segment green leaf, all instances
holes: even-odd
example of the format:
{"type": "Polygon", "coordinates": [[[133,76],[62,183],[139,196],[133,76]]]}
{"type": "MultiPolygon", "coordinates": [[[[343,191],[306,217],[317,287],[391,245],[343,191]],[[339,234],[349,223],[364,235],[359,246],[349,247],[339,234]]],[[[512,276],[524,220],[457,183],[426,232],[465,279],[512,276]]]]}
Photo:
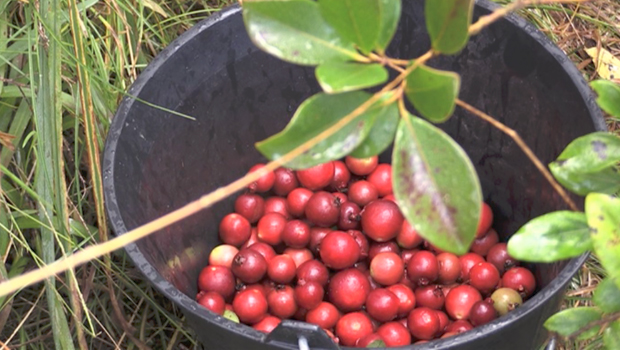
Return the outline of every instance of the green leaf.
{"type": "Polygon", "coordinates": [[[586,197],[585,204],[585,210],[587,217],[588,223],[591,229],[591,234],[594,250],[602,265],[607,271],[610,278],[615,279],[616,284],[620,289],[620,198],[616,198],[605,194],[591,193],[586,197]]]}
{"type": "MultiPolygon", "coordinates": [[[[601,318],[602,313],[598,308],[592,307],[580,307],[563,310],[550,317],[544,324],[547,329],[566,337],[571,335],[579,330],[588,324],[601,318]]],[[[590,330],[586,331],[579,336],[578,339],[585,339],[594,336],[600,328],[600,325],[591,328],[590,330]]]]}
{"type": "Polygon", "coordinates": [[[479,180],[473,165],[464,150],[444,132],[422,119],[408,115],[402,117],[396,135],[392,159],[392,172],[394,195],[405,217],[422,236],[438,248],[457,254],[465,254],[475,236],[481,209],[482,195],[479,180]]]}
{"type": "Polygon", "coordinates": [[[380,14],[380,0],[319,0],[318,5],[322,16],[343,38],[356,44],[363,53],[369,53],[374,47],[379,35],[381,21],[380,14]]]}
{"type": "Polygon", "coordinates": [[[559,183],[574,193],[583,196],[593,192],[612,194],[617,193],[620,189],[620,175],[616,169],[612,168],[605,169],[594,173],[582,173],[566,171],[560,166],[554,162],[549,165],[549,167],[552,173],[559,183]]]}
{"type": "MultiPolygon", "coordinates": [[[[269,159],[277,159],[308,141],[336,123],[370,98],[370,94],[360,91],[332,95],[321,93],[314,95],[302,103],[289,123],[283,131],[271,137],[256,144],[257,149],[269,159]]],[[[298,169],[306,168],[343,157],[357,147],[368,135],[375,117],[379,111],[379,108],[372,108],[354,119],[331,136],[322,141],[308,151],[286,164],[287,167],[298,169]]]]}
{"type": "Polygon", "coordinates": [[[401,13],[401,0],[379,0],[379,10],[381,18],[380,21],[380,25],[379,36],[377,40],[376,50],[380,53],[383,53],[390,43],[397,28],[401,13]]]}
{"type": "Polygon", "coordinates": [[[348,63],[336,62],[330,62],[319,65],[315,72],[318,82],[326,93],[337,93],[358,90],[384,83],[388,78],[388,72],[382,65],[378,64],[348,63]]]}
{"type": "Polygon", "coordinates": [[[549,168],[559,182],[571,191],[580,195],[585,195],[591,192],[600,192],[612,194],[620,190],[620,175],[615,167],[620,160],[620,138],[610,133],[604,132],[594,132],[573,140],[560,155],[557,160],[549,164],[549,168]]]}
{"type": "Polygon", "coordinates": [[[444,54],[454,54],[460,51],[466,44],[469,38],[468,29],[472,19],[474,0],[427,0],[425,3],[425,16],[427,29],[431,39],[431,45],[434,50],[444,54]]]}
{"type": "Polygon", "coordinates": [[[557,211],[537,217],[527,223],[516,232],[510,239],[507,246],[509,254],[518,260],[536,262],[553,262],[581,255],[592,248],[589,229],[585,214],[580,212],[562,211],[557,211]]]}
{"type": "Polygon", "coordinates": [[[248,34],[254,44],[263,50],[283,60],[302,65],[316,65],[330,61],[345,61],[359,57],[352,43],[340,37],[332,27],[322,19],[317,2],[309,0],[261,0],[259,1],[245,1],[243,5],[243,17],[248,34]]]}
{"type": "Polygon", "coordinates": [[[606,350],[616,350],[620,349],[620,320],[616,320],[609,325],[605,330],[603,334],[603,340],[606,350]]]}
{"type": "Polygon", "coordinates": [[[225,310],[223,314],[223,317],[227,319],[236,323],[239,323],[240,321],[236,313],[230,310],[225,310]]]}
{"type": "Polygon", "coordinates": [[[380,340],[376,340],[370,343],[366,348],[382,348],[386,347],[386,345],[384,341],[379,339],[380,340]]]}
{"type": "Polygon", "coordinates": [[[607,80],[597,80],[590,83],[591,87],[594,89],[598,96],[597,101],[598,105],[606,112],[611,115],[617,118],[620,118],[620,87],[619,85],[607,80]]]}
{"type": "Polygon", "coordinates": [[[356,158],[365,158],[377,155],[381,153],[391,145],[394,139],[399,120],[399,114],[396,102],[395,102],[382,106],[376,117],[369,134],[360,145],[351,152],[350,155],[356,158]]]}
{"type": "Polygon", "coordinates": [[[425,66],[420,66],[411,72],[406,79],[406,96],[423,117],[433,122],[442,122],[448,119],[453,113],[460,86],[460,77],[457,73],[438,70],[425,66]]]}
{"type": "Polygon", "coordinates": [[[620,311],[620,289],[618,286],[616,281],[608,277],[600,282],[596,288],[593,294],[593,300],[596,306],[597,306],[606,313],[612,313],[620,311]]]}

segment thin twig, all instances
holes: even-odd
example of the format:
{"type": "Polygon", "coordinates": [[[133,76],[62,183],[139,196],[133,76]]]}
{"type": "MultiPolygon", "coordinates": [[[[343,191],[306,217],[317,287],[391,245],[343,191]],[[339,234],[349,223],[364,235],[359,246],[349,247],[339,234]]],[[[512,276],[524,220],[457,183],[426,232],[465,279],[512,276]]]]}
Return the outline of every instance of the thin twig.
{"type": "Polygon", "coordinates": [[[543,175],[568,206],[574,211],[578,211],[579,209],[571,199],[562,186],[558,184],[552,175],[540,160],[518,134],[515,130],[509,127],[483,112],[461,100],[457,98],[456,104],[462,108],[488,122],[498,129],[500,130],[513,139],[531,161],[543,175]]]}
{"type": "Polygon", "coordinates": [[[600,319],[590,322],[584,326],[582,327],[577,331],[569,335],[567,338],[574,339],[575,339],[590,329],[596,326],[603,325],[610,323],[616,320],[620,319],[620,312],[616,312],[605,316],[600,319]]]}

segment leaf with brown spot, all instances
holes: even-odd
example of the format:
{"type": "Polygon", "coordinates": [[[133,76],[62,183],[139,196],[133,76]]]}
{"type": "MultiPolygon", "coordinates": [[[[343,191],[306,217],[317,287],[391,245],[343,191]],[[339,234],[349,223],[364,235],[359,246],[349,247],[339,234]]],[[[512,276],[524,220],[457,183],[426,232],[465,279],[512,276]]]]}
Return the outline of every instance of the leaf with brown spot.
{"type": "Polygon", "coordinates": [[[439,249],[458,254],[466,253],[475,236],[481,209],[482,195],[480,184],[474,167],[464,150],[447,134],[423,119],[408,115],[402,117],[397,132],[392,157],[392,178],[395,197],[405,217],[422,236],[439,249]]]}
{"type": "Polygon", "coordinates": [[[425,3],[425,12],[426,26],[431,39],[432,48],[437,51],[444,54],[454,54],[460,51],[466,45],[469,38],[468,28],[471,23],[472,19],[474,0],[427,0],[425,3]]]}
{"type": "Polygon", "coordinates": [[[620,232],[617,231],[620,226],[620,198],[598,193],[591,193],[586,197],[585,204],[585,211],[589,225],[592,229],[596,230],[596,234],[592,234],[593,248],[601,263],[608,273],[610,278],[615,280],[618,287],[620,287],[620,232]]]}

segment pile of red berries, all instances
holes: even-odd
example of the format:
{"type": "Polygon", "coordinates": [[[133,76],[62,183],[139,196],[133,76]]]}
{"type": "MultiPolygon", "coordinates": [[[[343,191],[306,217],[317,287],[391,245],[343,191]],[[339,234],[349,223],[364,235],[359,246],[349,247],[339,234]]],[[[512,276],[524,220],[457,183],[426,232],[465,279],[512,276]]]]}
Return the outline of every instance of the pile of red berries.
{"type": "MultiPolygon", "coordinates": [[[[500,243],[497,232],[491,228],[493,213],[484,202],[476,239],[467,254],[460,256],[441,251],[422,239],[415,230],[403,217],[392,196],[391,165],[378,163],[378,157],[359,159],[348,157],[343,161],[334,161],[299,171],[280,168],[262,177],[235,201],[234,212],[221,219],[219,234],[223,243],[212,250],[208,264],[199,275],[197,302],[219,315],[226,310],[234,311],[240,321],[260,331],[271,332],[282,319],[290,318],[317,324],[341,345],[364,347],[380,339],[389,347],[425,342],[435,338],[445,338],[487,323],[517,307],[536,290],[534,275],[508,255],[505,243],[500,243]]],[[[257,165],[249,171],[255,171],[263,165],[257,165]]]]}

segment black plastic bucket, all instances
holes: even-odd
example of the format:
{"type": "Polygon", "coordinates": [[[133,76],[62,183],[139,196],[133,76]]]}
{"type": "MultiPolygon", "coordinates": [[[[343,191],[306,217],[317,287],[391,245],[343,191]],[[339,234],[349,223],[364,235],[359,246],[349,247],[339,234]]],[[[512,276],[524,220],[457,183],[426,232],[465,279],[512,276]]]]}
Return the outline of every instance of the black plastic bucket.
{"type": "MultiPolygon", "coordinates": [[[[228,8],[198,24],[176,40],[149,65],[128,92],[139,99],[126,98],[121,104],[110,128],[104,155],[104,182],[108,213],[114,231],[118,235],[156,218],[240,177],[255,163],[264,160],[254,148],[254,143],[282,129],[303,100],[320,90],[311,68],[288,64],[257,50],[246,36],[239,7],[228,8]],[[140,100],[195,117],[193,121],[147,105],[140,100]]],[[[553,160],[573,138],[606,126],[590,89],[570,60],[540,32],[516,15],[499,21],[475,36],[460,55],[433,59],[431,66],[457,71],[462,77],[461,98],[517,130],[544,163],[553,160]]],[[[298,335],[305,335],[313,349],[335,349],[324,333],[305,323],[286,322],[269,336],[211,313],[195,302],[197,274],[206,265],[210,251],[217,243],[218,221],[233,208],[231,198],[201,213],[127,247],[127,252],[144,275],[165,295],[183,310],[190,325],[207,349],[296,349],[298,335]]],[[[455,116],[441,126],[462,145],[472,159],[480,176],[485,197],[496,213],[494,225],[504,240],[529,219],[547,212],[564,208],[562,201],[512,140],[476,117],[457,109],[455,116]]],[[[542,326],[545,319],[558,309],[566,285],[586,258],[582,257],[560,263],[534,265],[540,291],[517,310],[487,325],[451,338],[416,346],[415,349],[536,349],[547,337],[542,326]]],[[[397,35],[389,50],[390,55],[402,58],[416,57],[430,48],[423,18],[423,0],[403,1],[403,13],[397,35]]],[[[476,18],[489,12],[497,6],[481,0],[476,7],[476,18]]]]}

